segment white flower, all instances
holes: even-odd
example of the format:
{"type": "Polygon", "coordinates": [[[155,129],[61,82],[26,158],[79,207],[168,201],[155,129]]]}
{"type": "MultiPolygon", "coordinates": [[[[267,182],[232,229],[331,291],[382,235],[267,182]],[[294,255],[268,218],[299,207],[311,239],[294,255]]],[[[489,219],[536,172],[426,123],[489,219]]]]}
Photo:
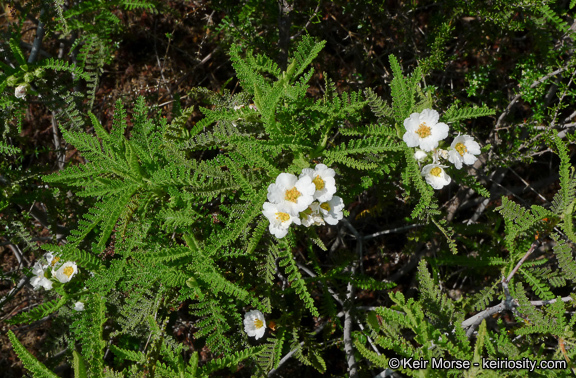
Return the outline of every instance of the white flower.
{"type": "Polygon", "coordinates": [[[280,209],[278,204],[268,203],[270,202],[264,202],[263,207],[263,215],[267,217],[270,222],[269,230],[272,234],[278,238],[283,238],[288,232],[288,228],[292,223],[301,224],[300,218],[284,211],[280,209]]]}
{"type": "Polygon", "coordinates": [[[43,275],[37,275],[30,280],[30,282],[34,289],[36,290],[42,287],[46,290],[51,290],[52,288],[52,281],[51,281],[43,275]]]}
{"type": "Polygon", "coordinates": [[[474,164],[477,159],[475,155],[479,155],[481,152],[479,144],[471,137],[467,135],[458,135],[454,140],[451,145],[451,149],[448,153],[448,160],[454,164],[457,169],[461,169],[462,165],[462,161],[465,164],[470,165],[474,164]]]}
{"type": "Polygon", "coordinates": [[[320,203],[314,201],[307,209],[300,213],[300,216],[302,224],[307,227],[314,225],[320,226],[325,224],[324,220],[320,212],[320,203]]]}
{"type": "Polygon", "coordinates": [[[45,277],[45,268],[48,266],[41,264],[38,260],[34,265],[32,269],[32,273],[36,276],[29,281],[35,290],[36,290],[42,287],[46,290],[50,290],[52,287],[52,281],[45,277]]]}
{"type": "Polygon", "coordinates": [[[315,169],[307,168],[303,169],[300,178],[307,176],[309,176],[314,184],[316,189],[313,198],[321,202],[325,202],[331,199],[336,191],[335,181],[334,177],[335,175],[335,171],[323,164],[317,164],[315,169]]]}
{"type": "Polygon", "coordinates": [[[451,182],[451,178],[446,173],[441,165],[437,164],[431,164],[424,166],[421,173],[425,178],[426,182],[430,185],[435,189],[440,189],[447,185],[451,182]]]}
{"type": "Polygon", "coordinates": [[[48,265],[47,266],[55,267],[55,265],[59,262],[60,258],[61,257],[55,256],[51,252],[47,252],[44,256],[44,257],[46,260],[48,265]]]}
{"type": "Polygon", "coordinates": [[[417,162],[422,162],[428,157],[427,153],[419,149],[418,148],[414,154],[414,157],[417,162]]]}
{"type": "Polygon", "coordinates": [[[262,312],[258,310],[253,310],[245,314],[244,323],[244,329],[249,337],[255,337],[256,340],[260,338],[265,334],[266,324],[264,316],[262,312]]]}
{"type": "Polygon", "coordinates": [[[325,222],[331,225],[336,225],[343,217],[342,211],[344,207],[343,199],[337,196],[333,196],[331,200],[320,204],[320,211],[322,214],[325,222]]]}
{"type": "Polygon", "coordinates": [[[69,262],[64,263],[59,269],[54,272],[54,269],[53,272],[53,276],[57,279],[62,283],[66,283],[70,281],[71,279],[77,272],[78,271],[76,263],[67,261],[69,262]]]}
{"type": "Polygon", "coordinates": [[[279,210],[297,217],[299,213],[305,210],[313,201],[313,196],[317,188],[309,176],[304,176],[299,179],[294,174],[285,173],[281,173],[277,178],[275,183],[269,185],[267,198],[271,202],[278,205],[279,210]]]}
{"type": "Polygon", "coordinates": [[[425,109],[420,113],[412,113],[409,118],[404,120],[404,125],[406,132],[403,137],[403,139],[409,147],[414,147],[418,146],[424,151],[431,151],[438,146],[438,141],[445,139],[448,135],[449,126],[444,123],[438,123],[439,115],[437,111],[430,109],[425,109]]]}
{"type": "Polygon", "coordinates": [[[45,266],[38,261],[33,265],[32,272],[35,276],[43,276],[44,274],[44,272],[45,266]]]}
{"type": "Polygon", "coordinates": [[[80,311],[84,311],[84,303],[80,302],[76,302],[75,305],[74,310],[80,312],[80,311]]]}
{"type": "Polygon", "coordinates": [[[16,97],[21,99],[25,99],[28,87],[27,85],[21,85],[15,88],[15,95],[16,97]]]}

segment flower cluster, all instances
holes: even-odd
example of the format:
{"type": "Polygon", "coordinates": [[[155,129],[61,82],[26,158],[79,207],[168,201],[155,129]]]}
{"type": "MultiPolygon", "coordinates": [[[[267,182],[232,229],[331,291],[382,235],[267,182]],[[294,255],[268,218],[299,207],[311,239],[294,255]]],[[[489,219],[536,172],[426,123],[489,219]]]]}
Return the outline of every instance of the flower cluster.
{"type": "Polygon", "coordinates": [[[46,262],[45,264],[39,261],[36,262],[32,269],[34,276],[30,281],[30,282],[34,289],[42,287],[46,290],[52,290],[53,281],[49,278],[56,278],[61,283],[68,283],[71,279],[78,271],[76,263],[68,261],[62,264],[59,257],[55,256],[51,253],[46,253],[43,258],[46,262]]]}
{"type": "Polygon", "coordinates": [[[404,142],[410,147],[419,147],[414,156],[419,163],[424,162],[431,156],[433,162],[424,166],[421,172],[428,184],[435,189],[440,189],[447,185],[451,182],[451,177],[445,172],[446,165],[439,164],[441,158],[449,161],[458,169],[462,169],[462,163],[469,165],[474,164],[477,159],[475,155],[479,155],[481,151],[478,143],[471,137],[467,135],[458,135],[453,141],[449,149],[445,150],[438,148],[439,142],[447,137],[449,128],[445,123],[439,122],[439,115],[437,111],[430,109],[425,109],[420,113],[413,113],[404,121],[404,125],[406,132],[403,136],[404,142]]]}
{"type": "Polygon", "coordinates": [[[336,191],[335,178],[335,171],[323,164],[318,164],[315,169],[307,168],[303,170],[299,177],[288,173],[281,173],[273,184],[268,187],[268,202],[263,203],[263,214],[270,220],[269,231],[279,239],[287,235],[289,226],[293,223],[306,226],[330,224],[335,226],[343,217],[344,202],[340,197],[334,195],[336,191]]]}

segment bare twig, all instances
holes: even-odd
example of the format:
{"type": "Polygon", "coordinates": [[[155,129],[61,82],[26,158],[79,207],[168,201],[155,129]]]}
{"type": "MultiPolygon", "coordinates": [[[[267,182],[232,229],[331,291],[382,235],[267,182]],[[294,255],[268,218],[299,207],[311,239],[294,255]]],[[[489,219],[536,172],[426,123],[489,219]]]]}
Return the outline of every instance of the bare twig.
{"type": "Polygon", "coordinates": [[[279,262],[286,257],[278,257],[280,258],[276,258],[275,262],[276,270],[276,274],[278,277],[282,282],[282,291],[284,291],[286,287],[287,287],[289,283],[287,278],[283,275],[282,274],[280,269],[279,262]]]}
{"type": "Polygon", "coordinates": [[[36,32],[36,36],[34,40],[30,55],[29,54],[28,63],[30,64],[35,62],[40,51],[43,38],[44,38],[44,23],[41,21],[45,13],[45,8],[42,8],[38,22],[38,26],[36,32]]]}
{"type": "MultiPolygon", "coordinates": [[[[503,301],[497,305],[490,307],[467,319],[462,322],[461,325],[464,329],[468,328],[466,335],[470,337],[476,328],[483,320],[488,318],[495,314],[503,311],[508,309],[505,301],[503,301]]],[[[531,301],[530,303],[535,306],[541,306],[554,303],[558,301],[558,299],[553,299],[551,300],[545,300],[531,301]]],[[[572,297],[563,297],[559,299],[564,302],[572,301],[572,297]]]]}
{"type": "Polygon", "coordinates": [[[24,287],[28,281],[28,277],[25,276],[21,278],[16,287],[15,287],[5,296],[0,300],[0,307],[1,309],[4,305],[6,303],[20,291],[22,287],[24,287]]]}
{"type": "MultiPolygon", "coordinates": [[[[464,329],[468,328],[466,334],[469,338],[473,334],[475,329],[483,320],[488,318],[494,314],[499,313],[505,310],[516,312],[517,302],[510,294],[508,287],[509,283],[520,267],[535,250],[538,243],[534,242],[526,253],[510,273],[501,283],[506,296],[506,299],[497,305],[491,307],[482,311],[475,315],[463,321],[461,325],[464,329]]],[[[557,300],[551,301],[536,301],[530,302],[536,305],[542,305],[548,303],[553,303],[557,300]]]]}
{"type": "Polygon", "coordinates": [[[22,265],[22,254],[18,247],[13,244],[9,244],[8,247],[13,253],[18,261],[18,267],[20,268],[22,265]]]}
{"type": "Polygon", "coordinates": [[[374,378],[383,378],[392,377],[395,372],[394,370],[387,368],[378,374],[373,377],[374,378]]]}
{"type": "MultiPolygon", "coordinates": [[[[347,294],[345,303],[344,322],[344,329],[343,333],[344,345],[348,367],[349,377],[354,378],[358,377],[358,369],[354,354],[351,332],[352,332],[352,314],[351,312],[354,298],[355,288],[351,281],[347,286],[347,294]]],[[[362,257],[362,241],[363,239],[360,234],[351,224],[348,220],[343,219],[342,222],[355,236],[357,240],[356,243],[356,247],[357,259],[354,260],[350,268],[350,276],[353,277],[357,269],[359,262],[361,265],[362,257]]]]}
{"type": "Polygon", "coordinates": [[[573,81],[573,79],[576,73],[576,69],[575,69],[570,77],[570,79],[564,90],[563,94],[561,95],[559,99],[559,103],[554,114],[552,121],[550,124],[550,129],[554,128],[557,117],[561,108],[560,104],[561,104],[564,99],[569,88],[573,81]]]}
{"type": "MultiPolygon", "coordinates": [[[[27,49],[32,50],[33,46],[32,44],[22,41],[20,41],[20,46],[21,46],[27,49]]],[[[39,52],[39,54],[47,58],[51,58],[52,56],[51,54],[42,49],[40,49],[39,52]]]]}
{"type": "Polygon", "coordinates": [[[279,41],[278,43],[280,52],[279,57],[279,65],[283,71],[287,68],[288,54],[289,45],[290,37],[290,28],[291,22],[290,17],[290,13],[292,10],[292,5],[289,4],[287,0],[278,0],[279,10],[278,30],[279,32],[279,41]]]}
{"type": "Polygon", "coordinates": [[[537,242],[534,242],[526,253],[511,272],[506,279],[506,283],[509,283],[520,267],[524,262],[532,253],[535,249],[538,244],[537,242]]]}
{"type": "MultiPolygon", "coordinates": [[[[313,277],[317,277],[317,275],[305,266],[297,261],[296,260],[296,265],[302,270],[310,276],[313,277]]],[[[343,302],[339,297],[337,293],[333,291],[333,289],[329,287],[327,287],[328,292],[329,292],[336,302],[337,302],[342,306],[343,306],[343,302]]],[[[321,282],[318,284],[322,287],[325,285],[321,282]]]]}
{"type": "Polygon", "coordinates": [[[506,309],[504,301],[503,301],[497,305],[488,308],[465,320],[460,324],[464,329],[468,328],[467,335],[468,337],[473,333],[475,328],[485,319],[491,316],[496,313],[500,313],[506,309]]]}
{"type": "MultiPolygon", "coordinates": [[[[287,361],[303,346],[305,342],[303,340],[299,345],[299,346],[295,348],[285,355],[279,362],[277,367],[269,371],[267,376],[270,377],[277,373],[278,369],[287,361]]],[[[315,335],[321,332],[328,323],[329,322],[327,319],[326,321],[319,325],[313,332],[314,336],[315,335]]],[[[344,315],[344,312],[340,312],[335,316],[340,317],[344,315]]]]}
{"type": "Polygon", "coordinates": [[[383,235],[394,233],[397,233],[407,231],[416,228],[424,226],[426,224],[412,224],[414,225],[410,225],[396,228],[387,230],[380,231],[369,235],[365,235],[363,238],[364,241],[383,235]]]}
{"type": "Polygon", "coordinates": [[[313,18],[316,16],[320,8],[321,2],[319,1],[317,6],[312,15],[307,22],[302,28],[299,32],[294,35],[290,37],[290,40],[293,40],[299,37],[307,30],[311,23],[313,18]]]}
{"type": "MultiPolygon", "coordinates": [[[[523,94],[521,93],[513,98],[504,111],[500,116],[495,126],[495,129],[499,128],[499,127],[503,120],[509,113],[514,105],[520,100],[523,94]]],[[[554,76],[567,70],[570,67],[562,67],[550,73],[535,81],[530,85],[530,89],[534,88],[550,78],[554,76]]]]}
{"type": "MultiPolygon", "coordinates": [[[[557,299],[553,299],[551,300],[546,300],[530,301],[531,304],[535,306],[541,306],[545,305],[552,304],[558,301],[559,300],[557,299]]],[[[563,297],[559,299],[560,300],[563,302],[569,302],[573,300],[572,297],[568,296],[567,297],[563,297]]]]}
{"type": "MultiPolygon", "coordinates": [[[[468,222],[469,225],[477,221],[486,208],[489,202],[490,202],[490,198],[485,198],[482,202],[468,222]]],[[[505,175],[507,170],[500,167],[493,175],[493,179],[490,180],[495,184],[491,188],[491,192],[495,190],[496,185],[500,184],[503,179],[505,175]]]]}
{"type": "Polygon", "coordinates": [[[507,168],[520,180],[525,184],[528,189],[529,189],[542,199],[545,202],[543,203],[549,204],[549,201],[537,191],[525,180],[514,170],[510,167],[507,168]]]}

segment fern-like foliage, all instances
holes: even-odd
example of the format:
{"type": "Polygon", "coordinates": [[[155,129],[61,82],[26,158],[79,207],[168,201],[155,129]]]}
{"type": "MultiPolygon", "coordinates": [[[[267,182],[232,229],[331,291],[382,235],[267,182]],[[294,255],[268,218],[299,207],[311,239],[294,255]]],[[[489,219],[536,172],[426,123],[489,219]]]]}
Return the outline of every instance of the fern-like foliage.
{"type": "Polygon", "coordinates": [[[29,352],[26,349],[19,341],[12,331],[8,330],[8,336],[13,348],[18,356],[22,361],[27,370],[28,370],[34,374],[34,376],[52,378],[59,377],[50,371],[45,365],[40,362],[29,352]]]}
{"type": "Polygon", "coordinates": [[[98,294],[90,295],[90,300],[86,302],[85,316],[81,318],[79,326],[75,331],[82,345],[82,355],[87,363],[87,370],[91,376],[97,377],[102,376],[104,369],[104,350],[107,342],[103,339],[103,327],[107,317],[106,300],[98,294]]]}
{"type": "Polygon", "coordinates": [[[248,358],[256,356],[260,354],[264,347],[254,347],[252,348],[247,348],[241,351],[228,355],[224,358],[216,359],[211,361],[206,365],[202,367],[197,371],[200,376],[208,376],[215,371],[227,367],[232,367],[238,365],[238,363],[248,358]]]}
{"type": "Polygon", "coordinates": [[[314,316],[320,316],[320,315],[308,290],[300,272],[291,254],[284,253],[280,255],[283,257],[280,261],[279,265],[285,268],[289,282],[290,282],[293,289],[299,296],[303,300],[306,307],[314,316]]]}
{"type": "MultiPolygon", "coordinates": [[[[390,293],[390,298],[394,304],[390,307],[380,307],[367,315],[367,324],[370,329],[370,336],[376,345],[381,348],[379,355],[363,344],[364,337],[358,333],[355,342],[355,346],[362,356],[381,368],[387,368],[391,357],[401,357],[426,360],[430,362],[422,370],[416,370],[401,364],[394,368],[409,376],[427,376],[438,377],[462,374],[456,369],[449,369],[441,371],[432,367],[432,359],[471,361],[469,373],[478,374],[483,359],[496,359],[505,357],[517,360],[524,358],[538,361],[552,358],[552,354],[535,356],[528,340],[513,343],[502,327],[507,328],[500,319],[495,330],[489,330],[486,319],[482,321],[473,340],[468,339],[463,329],[458,325],[463,318],[459,305],[443,294],[426,267],[426,263],[421,262],[419,266],[419,278],[422,295],[418,300],[407,299],[400,293],[390,293]]],[[[518,304],[520,326],[513,329],[517,341],[521,336],[534,335],[562,335],[576,323],[575,318],[565,311],[566,304],[560,299],[540,310],[531,304],[521,282],[517,283],[511,291],[518,304]]],[[[488,299],[492,294],[490,289],[481,295],[488,299]]],[[[526,373],[518,371],[510,375],[520,377],[526,373]]]]}
{"type": "Polygon", "coordinates": [[[552,205],[550,210],[560,217],[560,221],[559,226],[569,239],[576,244],[576,235],[574,232],[574,207],[576,203],[576,184],[575,169],[570,163],[570,159],[567,147],[560,138],[555,138],[554,141],[561,161],[559,170],[560,178],[560,191],[553,197],[552,205]]]}
{"type": "Polygon", "coordinates": [[[67,297],[60,297],[62,298],[43,303],[35,308],[28,312],[22,313],[15,316],[8,320],[8,323],[13,324],[21,324],[23,323],[28,324],[41,319],[55,312],[64,305],[67,301],[67,297]]]}

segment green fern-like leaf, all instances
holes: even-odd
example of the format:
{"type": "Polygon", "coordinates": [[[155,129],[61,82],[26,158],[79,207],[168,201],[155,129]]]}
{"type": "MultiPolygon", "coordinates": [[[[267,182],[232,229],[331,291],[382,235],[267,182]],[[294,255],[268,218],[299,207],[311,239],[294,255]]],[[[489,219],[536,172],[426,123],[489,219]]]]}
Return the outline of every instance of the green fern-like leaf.
{"type": "Polygon", "coordinates": [[[21,323],[29,324],[33,322],[41,319],[55,312],[63,306],[67,301],[67,297],[62,297],[62,298],[44,303],[36,307],[30,311],[26,313],[22,313],[15,316],[6,321],[10,324],[23,324],[21,323]]]}
{"type": "Polygon", "coordinates": [[[381,120],[388,119],[392,118],[393,113],[393,109],[385,102],[378,96],[374,93],[372,89],[369,88],[364,91],[368,103],[371,109],[376,116],[381,120]]]}
{"type": "Polygon", "coordinates": [[[86,366],[84,359],[81,354],[74,350],[73,353],[73,360],[74,378],[88,378],[86,366]]]}
{"type": "Polygon", "coordinates": [[[455,104],[448,109],[444,114],[442,118],[442,122],[450,123],[462,120],[487,116],[495,114],[495,110],[485,107],[459,108],[458,104],[455,104]]]}
{"type": "Polygon", "coordinates": [[[110,349],[114,354],[123,359],[136,362],[139,363],[144,363],[146,359],[146,356],[142,353],[129,350],[118,347],[114,345],[110,345],[110,349]]]}
{"type": "Polygon", "coordinates": [[[561,239],[557,235],[553,234],[551,236],[555,242],[554,248],[554,252],[558,260],[558,264],[565,278],[568,279],[574,283],[576,283],[576,262],[574,258],[573,250],[572,246],[561,239]]]}
{"type": "Polygon", "coordinates": [[[311,36],[304,36],[302,40],[298,45],[296,52],[294,54],[293,60],[288,64],[296,67],[294,71],[293,77],[296,77],[303,73],[305,69],[309,66],[323,48],[325,44],[325,41],[319,42],[315,42],[311,36]]]}
{"type": "Polygon", "coordinates": [[[393,103],[394,118],[397,122],[401,122],[409,116],[414,107],[415,103],[414,95],[415,89],[410,87],[409,82],[404,76],[400,65],[396,57],[391,54],[389,58],[394,77],[391,84],[393,103]]]}
{"type": "Polygon", "coordinates": [[[32,372],[35,377],[57,378],[58,376],[50,371],[45,365],[40,362],[29,352],[26,349],[19,341],[12,331],[10,329],[8,332],[8,336],[13,347],[15,351],[18,356],[22,361],[26,369],[32,372]]]}
{"type": "Polygon", "coordinates": [[[225,367],[231,367],[235,366],[240,362],[246,359],[256,357],[261,353],[264,348],[262,347],[254,347],[250,348],[247,348],[243,350],[215,360],[210,361],[207,365],[201,367],[198,371],[200,375],[208,375],[212,373],[217,370],[221,369],[225,367]]]}
{"type": "Polygon", "coordinates": [[[284,257],[279,263],[280,266],[285,267],[291,286],[299,296],[304,303],[307,309],[315,316],[319,317],[320,315],[308,290],[297,265],[296,264],[291,254],[285,251],[282,257],[284,257]]]}

